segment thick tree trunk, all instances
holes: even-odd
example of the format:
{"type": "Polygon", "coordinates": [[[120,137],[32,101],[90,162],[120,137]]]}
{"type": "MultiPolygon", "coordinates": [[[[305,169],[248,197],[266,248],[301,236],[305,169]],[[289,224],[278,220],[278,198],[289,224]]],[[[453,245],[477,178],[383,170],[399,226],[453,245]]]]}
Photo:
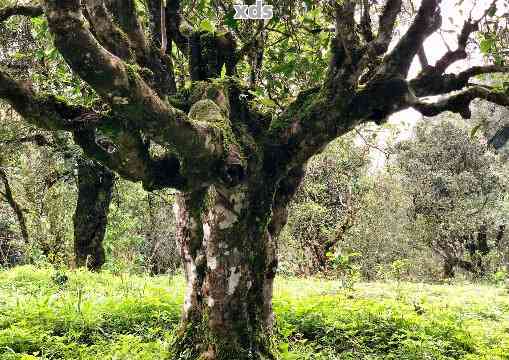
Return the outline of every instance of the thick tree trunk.
{"type": "Polygon", "coordinates": [[[205,191],[179,195],[175,205],[175,212],[177,219],[177,238],[180,246],[187,282],[182,327],[178,338],[173,347],[173,359],[274,359],[271,347],[271,331],[273,324],[272,299],[272,288],[277,266],[275,244],[268,230],[273,196],[265,190],[249,191],[240,186],[232,190],[213,188],[205,191]]]}
{"type": "Polygon", "coordinates": [[[85,266],[92,270],[99,270],[105,261],[105,254],[102,242],[105,235],[107,220],[114,182],[114,175],[107,169],[101,165],[92,161],[81,158],[78,161],[78,199],[74,216],[74,246],[76,265],[80,267],[85,266]]]}

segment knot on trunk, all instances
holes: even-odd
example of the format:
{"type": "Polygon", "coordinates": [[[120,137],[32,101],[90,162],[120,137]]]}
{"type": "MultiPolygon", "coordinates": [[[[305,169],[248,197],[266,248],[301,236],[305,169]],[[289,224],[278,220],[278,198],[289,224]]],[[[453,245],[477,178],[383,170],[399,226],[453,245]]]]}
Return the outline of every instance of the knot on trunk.
{"type": "Polygon", "coordinates": [[[241,144],[241,142],[238,137],[234,132],[232,128],[229,116],[230,110],[228,99],[225,95],[225,90],[216,85],[204,82],[199,82],[192,90],[189,98],[192,105],[189,113],[189,117],[205,141],[205,146],[212,157],[218,159],[218,165],[217,169],[222,183],[228,186],[234,186],[242,182],[245,176],[247,166],[241,144]]]}

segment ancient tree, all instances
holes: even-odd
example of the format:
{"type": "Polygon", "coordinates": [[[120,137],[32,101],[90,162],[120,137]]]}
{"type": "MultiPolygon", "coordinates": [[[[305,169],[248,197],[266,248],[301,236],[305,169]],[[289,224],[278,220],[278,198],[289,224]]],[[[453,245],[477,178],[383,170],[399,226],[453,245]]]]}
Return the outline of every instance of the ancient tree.
{"type": "MultiPolygon", "coordinates": [[[[477,75],[509,71],[502,63],[470,68],[458,74],[446,73],[451,65],[467,58],[467,45],[474,38],[482,20],[493,13],[493,6],[480,18],[468,18],[458,38],[457,45],[433,65],[427,63],[423,42],[441,27],[440,0],[422,0],[405,33],[394,39],[395,25],[403,6],[403,0],[387,0],[381,9],[370,1],[305,2],[331,21],[327,27],[303,29],[311,34],[331,32],[330,58],[319,83],[301,91],[293,100],[279,104],[280,111],[264,112],[252,104],[253,95],[249,87],[266,85],[262,70],[264,57],[284,41],[270,41],[273,29],[260,21],[250,22],[251,38],[239,37],[233,26],[215,31],[206,26],[192,28],[181,14],[188,2],[147,0],[142,22],[135,0],[43,0],[40,6],[16,6],[0,10],[0,20],[13,15],[45,16],[56,47],[72,71],[93,89],[104,106],[100,109],[68,104],[63,98],[37,93],[30,83],[16,78],[6,69],[0,70],[0,97],[9,103],[30,123],[45,129],[69,131],[87,156],[100,162],[123,178],[142,183],[146,189],[174,188],[180,190],[175,207],[178,237],[187,284],[181,329],[172,350],[174,359],[251,359],[274,358],[270,335],[274,322],[271,300],[273,283],[277,269],[276,238],[286,220],[286,207],[303,175],[303,166],[332,140],[367,122],[384,123],[389,115],[411,107],[430,117],[449,110],[469,118],[469,104],[477,98],[508,106],[509,98],[492,88],[474,83],[477,75]],[[423,62],[422,70],[416,78],[408,79],[410,66],[417,56],[423,62]],[[188,58],[188,66],[176,68],[173,55],[176,50],[188,58]],[[437,102],[422,100],[429,95],[445,95],[437,102]]],[[[216,1],[218,11],[231,14],[232,2],[216,1]]],[[[281,11],[301,7],[301,2],[282,1],[281,11]]],[[[316,63],[324,54],[319,52],[314,54],[316,63]]]]}

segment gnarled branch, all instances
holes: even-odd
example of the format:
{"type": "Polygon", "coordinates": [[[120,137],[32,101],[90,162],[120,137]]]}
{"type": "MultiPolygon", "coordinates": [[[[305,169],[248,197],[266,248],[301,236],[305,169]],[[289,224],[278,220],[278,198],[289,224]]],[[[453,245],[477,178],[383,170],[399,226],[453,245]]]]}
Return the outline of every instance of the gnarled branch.
{"type": "Polygon", "coordinates": [[[106,6],[112,14],[115,21],[122,30],[128,37],[132,46],[139,57],[144,52],[147,47],[147,40],[144,34],[143,28],[139,20],[139,17],[136,9],[135,0],[106,0],[106,6]]]}
{"type": "MultiPolygon", "coordinates": [[[[155,188],[165,186],[171,186],[177,188],[184,188],[188,182],[180,175],[179,169],[180,165],[176,157],[164,157],[160,159],[152,159],[149,155],[148,149],[141,139],[141,135],[121,129],[121,120],[96,113],[92,110],[67,104],[51,96],[42,96],[35,94],[27,82],[22,83],[14,80],[5,73],[0,71],[0,98],[7,100],[14,109],[28,122],[40,128],[51,130],[62,130],[74,132],[76,142],[83,148],[87,156],[102,163],[125,178],[135,181],[142,181],[147,188],[155,188]],[[96,129],[103,127],[109,129],[114,135],[111,139],[100,135],[96,129]]],[[[33,139],[37,141],[43,141],[38,138],[33,139]]]]}
{"type": "Polygon", "coordinates": [[[66,130],[70,131],[83,128],[96,126],[101,117],[90,110],[80,107],[68,105],[52,96],[45,96],[37,95],[33,90],[29,82],[23,82],[12,79],[7,73],[0,71],[0,98],[5,100],[22,116],[30,123],[40,128],[48,130],[66,130]]]}
{"type": "Polygon", "coordinates": [[[23,240],[27,245],[29,241],[29,236],[25,216],[23,210],[15,199],[6,173],[0,166],[0,179],[4,185],[5,193],[1,193],[15,213],[17,218],[23,240]]]}
{"type": "Polygon", "coordinates": [[[148,146],[144,142],[139,134],[131,131],[121,131],[116,133],[111,142],[109,138],[101,138],[99,133],[93,129],[91,130],[74,131],[74,137],[75,141],[84,151],[87,156],[98,161],[124,178],[133,181],[141,181],[147,190],[152,190],[167,187],[186,190],[188,182],[180,173],[180,161],[174,156],[169,156],[156,159],[152,158],[149,152],[148,146]]]}
{"type": "Polygon", "coordinates": [[[373,41],[375,37],[372,30],[372,22],[370,13],[371,9],[371,4],[370,0],[362,0],[362,11],[361,20],[359,25],[360,31],[365,41],[369,43],[369,42],[373,41]]]}
{"type": "Polygon", "coordinates": [[[129,62],[135,62],[134,54],[132,52],[130,43],[124,32],[116,25],[109,13],[105,5],[104,0],[85,0],[85,7],[89,16],[87,16],[89,22],[93,28],[95,37],[98,39],[105,48],[115,55],[129,62]]]}
{"type": "Polygon", "coordinates": [[[443,112],[449,111],[460,114],[463,118],[467,119],[471,118],[471,114],[470,105],[473,100],[480,99],[488,101],[498,105],[508,107],[509,105],[509,98],[507,95],[489,90],[481,86],[474,86],[458,93],[459,94],[452,95],[436,102],[431,102],[417,101],[410,105],[414,108],[426,116],[436,116],[443,112]]]}
{"type": "Polygon", "coordinates": [[[509,141],[509,125],[507,125],[502,128],[498,130],[496,134],[489,140],[489,144],[493,146],[496,150],[500,149],[506,145],[509,141]]]}
{"type": "Polygon", "coordinates": [[[142,73],[144,80],[162,96],[174,94],[176,89],[171,59],[159,49],[147,44],[135,7],[133,0],[124,1],[120,4],[118,0],[106,0],[108,7],[104,0],[86,0],[85,5],[88,15],[88,19],[93,28],[95,36],[105,48],[128,63],[136,63],[142,67],[150,70],[151,74],[142,73]]]}
{"type": "Polygon", "coordinates": [[[394,29],[396,20],[398,15],[401,11],[402,4],[402,0],[387,0],[382,13],[379,19],[379,23],[378,34],[372,45],[374,52],[378,55],[384,54],[387,50],[393,37],[394,29]]]}
{"type": "Polygon", "coordinates": [[[376,78],[390,78],[399,77],[405,79],[407,76],[412,62],[426,38],[438,29],[441,25],[440,7],[439,6],[440,0],[423,0],[415,18],[408,30],[399,41],[395,47],[386,57],[382,65],[379,69],[376,78]]]}
{"type": "Polygon", "coordinates": [[[13,16],[18,16],[18,15],[30,17],[37,17],[43,15],[43,9],[41,6],[27,5],[14,5],[16,6],[11,6],[0,9],[0,22],[6,21],[8,19],[13,16]]]}
{"type": "Polygon", "coordinates": [[[87,28],[84,23],[79,0],[45,0],[45,12],[48,19],[50,30],[55,36],[55,44],[71,68],[84,80],[92,86],[102,98],[110,104],[115,113],[130,121],[132,126],[141,129],[159,143],[172,146],[190,157],[198,155],[203,160],[210,151],[206,145],[206,139],[190,122],[187,115],[161,100],[157,95],[146,83],[138,73],[136,69],[128,65],[102,47],[87,28]]]}
{"type": "Polygon", "coordinates": [[[493,0],[491,4],[480,18],[474,21],[470,18],[466,20],[458,37],[458,47],[454,50],[448,50],[437,62],[433,67],[423,69],[419,77],[423,77],[427,74],[435,73],[436,74],[443,74],[447,69],[450,66],[456,62],[467,58],[466,48],[470,37],[474,32],[479,30],[479,24],[488,14],[491,8],[496,4],[496,0],[493,0]]]}
{"type": "Polygon", "coordinates": [[[470,85],[469,83],[472,78],[479,75],[497,73],[509,73],[509,66],[493,65],[487,65],[485,66],[474,66],[457,74],[446,74],[442,75],[438,73],[433,72],[421,74],[416,78],[410,81],[410,85],[416,96],[420,97],[440,95],[455,91],[458,91],[470,85]]]}

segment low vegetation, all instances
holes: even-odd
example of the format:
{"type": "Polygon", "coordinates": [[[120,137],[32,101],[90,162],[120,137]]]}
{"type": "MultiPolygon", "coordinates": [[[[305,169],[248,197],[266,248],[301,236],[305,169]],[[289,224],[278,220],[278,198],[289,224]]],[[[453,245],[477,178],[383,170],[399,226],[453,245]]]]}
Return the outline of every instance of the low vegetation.
{"type": "MultiPolygon", "coordinates": [[[[318,279],[277,278],[274,301],[277,323],[274,345],[278,347],[282,359],[368,359],[499,360],[509,359],[509,303],[508,290],[501,286],[462,284],[430,285],[400,282],[358,283],[351,289],[341,288],[340,282],[318,279]]],[[[183,277],[116,275],[106,272],[95,274],[85,271],[61,271],[24,266],[0,272],[0,360],[71,359],[164,359],[170,349],[174,331],[179,321],[184,289],[183,277]]]]}

